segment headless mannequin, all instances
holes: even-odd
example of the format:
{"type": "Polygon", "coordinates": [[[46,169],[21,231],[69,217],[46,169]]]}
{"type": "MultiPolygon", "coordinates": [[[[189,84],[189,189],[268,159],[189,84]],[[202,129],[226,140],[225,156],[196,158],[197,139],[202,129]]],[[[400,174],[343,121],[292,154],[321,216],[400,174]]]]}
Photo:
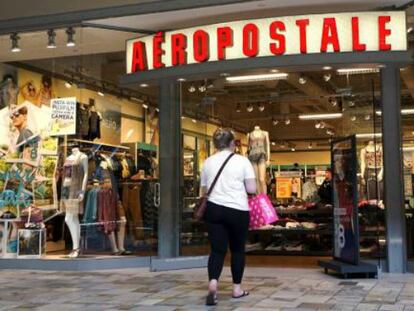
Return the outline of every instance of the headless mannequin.
{"type": "Polygon", "coordinates": [[[248,156],[253,166],[255,172],[257,185],[257,194],[267,194],[266,175],[266,166],[270,164],[270,143],[269,136],[268,132],[261,130],[259,126],[255,126],[253,131],[248,134],[249,155],[248,156]]]}
{"type": "MultiPolygon", "coordinates": [[[[115,237],[115,232],[113,231],[107,234],[111,246],[112,252],[115,255],[123,254],[126,254],[126,251],[124,247],[124,243],[126,230],[126,217],[124,216],[120,218],[120,224],[119,231],[115,237]]],[[[107,170],[108,168],[108,163],[105,161],[101,161],[100,165],[102,169],[107,170]]],[[[107,186],[112,187],[111,183],[107,186]]]]}
{"type": "MultiPolygon", "coordinates": [[[[367,186],[367,178],[369,170],[373,171],[378,174],[376,176],[378,182],[382,182],[383,178],[382,151],[382,146],[376,145],[373,141],[369,141],[365,147],[361,150],[360,155],[360,161],[362,180],[364,185],[367,186]]],[[[370,195],[371,194],[367,193],[369,199],[371,199],[370,195]]]]}
{"type": "MultiPolygon", "coordinates": [[[[88,160],[87,156],[80,151],[78,147],[74,147],[72,150],[72,154],[65,161],[71,161],[75,162],[79,161],[79,165],[81,166],[83,172],[83,176],[80,176],[81,180],[80,190],[78,196],[70,199],[78,199],[78,206],[77,210],[72,208],[66,210],[65,221],[69,229],[71,236],[73,245],[73,249],[69,256],[71,258],[75,258],[79,257],[80,251],[80,231],[79,212],[79,208],[83,201],[86,188],[87,184],[88,176],[87,174],[88,170],[88,160]]],[[[66,176],[63,181],[63,186],[71,185],[73,176],[68,177],[66,176]]]]}

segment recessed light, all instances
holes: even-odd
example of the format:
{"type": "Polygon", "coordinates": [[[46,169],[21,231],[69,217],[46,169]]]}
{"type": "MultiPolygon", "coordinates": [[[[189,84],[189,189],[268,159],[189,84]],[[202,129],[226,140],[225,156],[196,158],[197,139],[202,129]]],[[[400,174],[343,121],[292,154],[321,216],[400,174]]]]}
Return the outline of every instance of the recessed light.
{"type": "Polygon", "coordinates": [[[220,76],[223,77],[228,77],[231,75],[228,73],[221,73],[220,76]]]}
{"type": "Polygon", "coordinates": [[[144,83],[143,83],[139,85],[140,87],[145,88],[149,86],[148,84],[144,83]]]}
{"type": "Polygon", "coordinates": [[[149,107],[147,104],[143,103],[142,106],[144,109],[148,109],[149,107]]]}
{"type": "Polygon", "coordinates": [[[184,82],[187,80],[184,78],[178,78],[177,81],[180,82],[184,82]]]}
{"type": "Polygon", "coordinates": [[[273,73],[277,73],[280,71],[277,69],[271,69],[270,72],[273,73]]]}
{"type": "Polygon", "coordinates": [[[330,70],[333,68],[330,66],[325,66],[321,68],[324,70],[330,70]]]}
{"type": "Polygon", "coordinates": [[[98,91],[97,94],[103,97],[106,95],[101,91],[98,91]]]}
{"type": "Polygon", "coordinates": [[[407,30],[407,33],[411,33],[413,31],[413,27],[409,27],[407,30]]]}
{"type": "Polygon", "coordinates": [[[73,83],[70,81],[66,81],[65,83],[65,87],[69,89],[72,87],[73,83]]]}
{"type": "Polygon", "coordinates": [[[192,119],[193,124],[194,123],[197,123],[197,120],[196,119],[192,119]]]}

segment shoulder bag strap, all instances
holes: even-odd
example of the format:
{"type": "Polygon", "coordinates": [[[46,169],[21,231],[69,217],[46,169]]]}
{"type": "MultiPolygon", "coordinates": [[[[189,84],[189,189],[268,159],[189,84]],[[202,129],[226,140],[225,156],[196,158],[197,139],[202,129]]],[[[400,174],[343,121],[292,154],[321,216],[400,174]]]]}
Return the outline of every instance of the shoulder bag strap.
{"type": "Polygon", "coordinates": [[[209,189],[206,196],[208,197],[212,192],[214,187],[218,180],[221,174],[224,169],[224,168],[228,162],[234,155],[234,153],[231,153],[228,157],[224,162],[218,172],[209,189]]]}

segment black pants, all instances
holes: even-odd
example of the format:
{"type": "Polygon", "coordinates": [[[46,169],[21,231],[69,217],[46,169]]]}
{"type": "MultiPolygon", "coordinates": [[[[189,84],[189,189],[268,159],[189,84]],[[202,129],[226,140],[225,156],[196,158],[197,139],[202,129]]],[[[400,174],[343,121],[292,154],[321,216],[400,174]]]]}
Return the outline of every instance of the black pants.
{"type": "Polygon", "coordinates": [[[205,219],[207,226],[209,239],[211,246],[211,252],[208,263],[208,268],[209,280],[216,279],[218,280],[221,274],[228,246],[230,247],[231,255],[231,271],[234,284],[240,284],[243,276],[245,264],[245,245],[247,237],[249,221],[249,211],[242,211],[208,202],[205,215],[205,219]]]}

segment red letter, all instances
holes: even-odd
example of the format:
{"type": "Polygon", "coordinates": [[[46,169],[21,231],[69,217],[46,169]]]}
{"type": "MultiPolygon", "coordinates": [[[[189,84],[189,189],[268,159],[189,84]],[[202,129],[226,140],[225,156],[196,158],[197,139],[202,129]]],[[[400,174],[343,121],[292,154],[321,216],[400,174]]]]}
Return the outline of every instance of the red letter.
{"type": "Polygon", "coordinates": [[[162,57],[165,53],[165,52],[162,47],[162,45],[165,41],[164,34],[163,32],[158,32],[153,38],[153,68],[156,69],[164,67],[165,65],[162,61],[162,57]]]}
{"type": "Polygon", "coordinates": [[[243,31],[243,54],[249,57],[256,57],[259,51],[258,32],[259,31],[256,25],[252,24],[253,23],[249,23],[244,26],[243,31]]]}
{"type": "Polygon", "coordinates": [[[321,47],[320,51],[323,52],[327,52],[328,45],[331,44],[335,53],[340,51],[338,35],[337,30],[336,22],[335,18],[324,18],[323,29],[322,34],[321,47]]]}
{"type": "Polygon", "coordinates": [[[221,27],[217,29],[217,38],[218,56],[218,60],[225,60],[226,58],[226,53],[225,49],[228,47],[233,45],[233,30],[229,27],[221,27]]]}
{"type": "Polygon", "coordinates": [[[138,71],[143,71],[147,70],[147,63],[146,50],[145,43],[140,41],[138,41],[133,43],[132,61],[131,72],[133,73],[138,71]]]}
{"type": "Polygon", "coordinates": [[[277,30],[285,31],[286,29],[285,24],[280,21],[276,21],[270,24],[270,37],[275,40],[279,41],[279,45],[277,47],[276,43],[271,43],[270,46],[270,50],[272,54],[279,55],[284,54],[286,49],[286,42],[285,35],[277,33],[277,30]]]}
{"type": "Polygon", "coordinates": [[[187,37],[183,34],[179,33],[177,34],[173,34],[171,37],[171,43],[172,61],[172,65],[175,66],[179,65],[183,65],[187,63],[187,54],[186,50],[187,46],[187,37]]]}
{"type": "Polygon", "coordinates": [[[208,33],[202,30],[197,30],[193,35],[193,49],[194,59],[198,62],[204,62],[208,60],[209,58],[209,37],[208,33]]]}
{"type": "Polygon", "coordinates": [[[309,19],[301,19],[303,20],[298,20],[297,19],[296,24],[299,28],[300,34],[300,49],[301,53],[306,54],[307,52],[307,41],[306,28],[309,24],[309,19]]]}
{"type": "Polygon", "coordinates": [[[353,47],[353,51],[365,51],[366,49],[366,44],[360,43],[359,38],[359,18],[357,17],[352,17],[352,31],[353,47]]]}
{"type": "Polygon", "coordinates": [[[390,50],[391,49],[391,45],[386,43],[386,37],[390,35],[392,30],[386,29],[386,27],[385,27],[388,22],[390,22],[390,16],[380,16],[378,17],[379,29],[379,50],[384,51],[390,50]]]}

